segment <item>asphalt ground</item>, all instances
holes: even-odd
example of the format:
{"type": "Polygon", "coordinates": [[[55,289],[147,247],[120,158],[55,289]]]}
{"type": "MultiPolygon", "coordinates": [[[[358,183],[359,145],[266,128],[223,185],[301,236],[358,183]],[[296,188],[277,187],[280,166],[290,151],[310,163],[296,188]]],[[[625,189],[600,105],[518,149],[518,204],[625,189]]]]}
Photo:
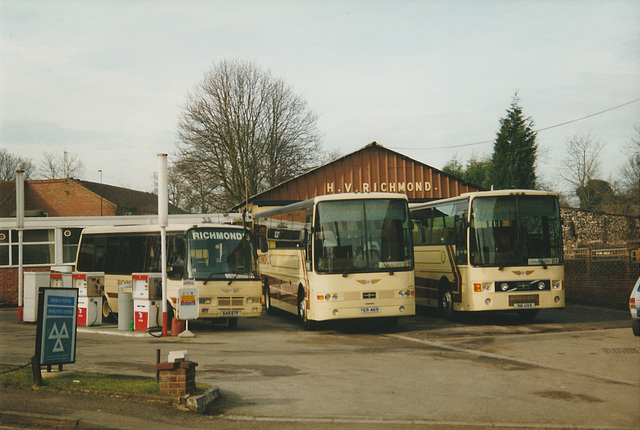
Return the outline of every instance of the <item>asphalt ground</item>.
{"type": "MultiPolygon", "coordinates": [[[[628,312],[570,305],[565,311],[543,311],[534,322],[524,324],[514,315],[492,314],[465,316],[454,322],[444,321],[427,312],[403,320],[393,329],[363,321],[328,324],[316,332],[304,332],[293,316],[281,315],[241,321],[236,329],[196,321],[189,324],[195,338],[156,338],[141,332],[118,331],[116,325],[79,328],[76,363],[63,366],[66,370],[154,376],[156,350],[165,358],[170,351],[187,350],[192,360],[198,362],[197,380],[221,387],[222,397],[206,414],[199,415],[176,406],[176,402],[152,396],[62,394],[5,387],[0,394],[0,428],[112,428],[116,429],[237,428],[285,429],[312,428],[420,428],[465,429],[474,428],[531,429],[550,428],[605,429],[640,428],[640,340],[632,335],[628,312]]],[[[0,309],[0,359],[3,363],[26,364],[35,350],[35,324],[18,324],[16,309],[0,309]]]]}

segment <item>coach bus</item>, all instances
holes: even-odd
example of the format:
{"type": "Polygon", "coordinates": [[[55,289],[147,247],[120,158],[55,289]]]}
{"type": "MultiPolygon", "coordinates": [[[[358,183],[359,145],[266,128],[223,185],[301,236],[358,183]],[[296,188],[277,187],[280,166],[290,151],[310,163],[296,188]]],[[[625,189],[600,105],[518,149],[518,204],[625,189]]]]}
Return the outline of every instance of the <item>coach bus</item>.
{"type": "Polygon", "coordinates": [[[534,319],[540,309],[565,308],[563,249],[560,212],[557,194],[548,192],[524,190],[503,190],[462,194],[458,197],[411,205],[415,259],[416,305],[438,307],[443,315],[449,318],[457,311],[483,311],[516,310],[523,319],[534,319]]]}
{"type": "MultiPolygon", "coordinates": [[[[230,327],[235,327],[239,317],[258,317],[262,310],[262,283],[258,270],[257,255],[251,232],[237,225],[226,224],[168,225],[166,229],[167,241],[167,285],[168,315],[175,311],[177,300],[177,290],[186,283],[197,288],[199,299],[199,319],[227,321],[230,327]]],[[[140,225],[134,226],[86,228],[81,235],[76,262],[76,270],[83,272],[105,272],[105,296],[103,300],[103,317],[118,312],[118,285],[132,283],[132,273],[152,273],[161,272],[161,235],[159,226],[140,225]]]]}
{"type": "Polygon", "coordinates": [[[275,308],[298,315],[305,329],[313,328],[316,322],[328,320],[379,317],[392,326],[397,322],[399,316],[415,314],[414,266],[410,219],[406,195],[385,193],[346,193],[321,196],[282,207],[269,209],[254,215],[254,233],[260,242],[259,264],[264,283],[265,306],[270,315],[275,308]]]}

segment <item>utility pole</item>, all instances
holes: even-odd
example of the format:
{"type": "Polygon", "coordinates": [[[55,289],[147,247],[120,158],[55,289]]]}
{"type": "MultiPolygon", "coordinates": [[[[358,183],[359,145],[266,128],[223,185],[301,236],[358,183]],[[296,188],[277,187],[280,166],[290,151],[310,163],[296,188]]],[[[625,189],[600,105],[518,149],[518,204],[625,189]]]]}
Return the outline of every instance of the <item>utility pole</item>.
{"type": "Polygon", "coordinates": [[[100,174],[100,186],[101,184],[100,191],[100,216],[103,216],[103,173],[102,169],[98,169],[98,171],[100,174]]]}

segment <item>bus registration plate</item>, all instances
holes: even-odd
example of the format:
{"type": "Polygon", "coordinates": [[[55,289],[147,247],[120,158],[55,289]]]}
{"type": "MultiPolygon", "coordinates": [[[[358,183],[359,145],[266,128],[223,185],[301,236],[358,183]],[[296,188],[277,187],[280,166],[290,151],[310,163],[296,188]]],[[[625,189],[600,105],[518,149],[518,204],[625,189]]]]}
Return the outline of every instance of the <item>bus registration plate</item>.
{"type": "Polygon", "coordinates": [[[533,308],[535,307],[535,303],[515,303],[514,306],[515,309],[526,309],[533,308]]]}
{"type": "Polygon", "coordinates": [[[363,308],[359,308],[358,311],[360,313],[377,313],[381,311],[379,307],[365,307],[363,308]]]}
{"type": "Polygon", "coordinates": [[[221,311],[221,316],[226,317],[236,317],[241,315],[241,312],[239,311],[221,311]]]}

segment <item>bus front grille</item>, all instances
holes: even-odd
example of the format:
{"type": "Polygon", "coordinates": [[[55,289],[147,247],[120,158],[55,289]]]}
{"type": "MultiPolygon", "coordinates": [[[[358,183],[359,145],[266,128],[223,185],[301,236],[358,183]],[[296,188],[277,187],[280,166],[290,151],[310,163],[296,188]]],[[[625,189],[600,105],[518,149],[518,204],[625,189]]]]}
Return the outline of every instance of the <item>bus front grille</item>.
{"type": "Polygon", "coordinates": [[[535,294],[531,294],[527,295],[510,295],[509,298],[509,306],[513,306],[516,304],[530,303],[534,303],[535,305],[539,305],[539,295],[535,294]]]}
{"type": "Polygon", "coordinates": [[[223,307],[241,307],[244,305],[244,301],[243,297],[218,297],[218,306],[223,307]]]}

